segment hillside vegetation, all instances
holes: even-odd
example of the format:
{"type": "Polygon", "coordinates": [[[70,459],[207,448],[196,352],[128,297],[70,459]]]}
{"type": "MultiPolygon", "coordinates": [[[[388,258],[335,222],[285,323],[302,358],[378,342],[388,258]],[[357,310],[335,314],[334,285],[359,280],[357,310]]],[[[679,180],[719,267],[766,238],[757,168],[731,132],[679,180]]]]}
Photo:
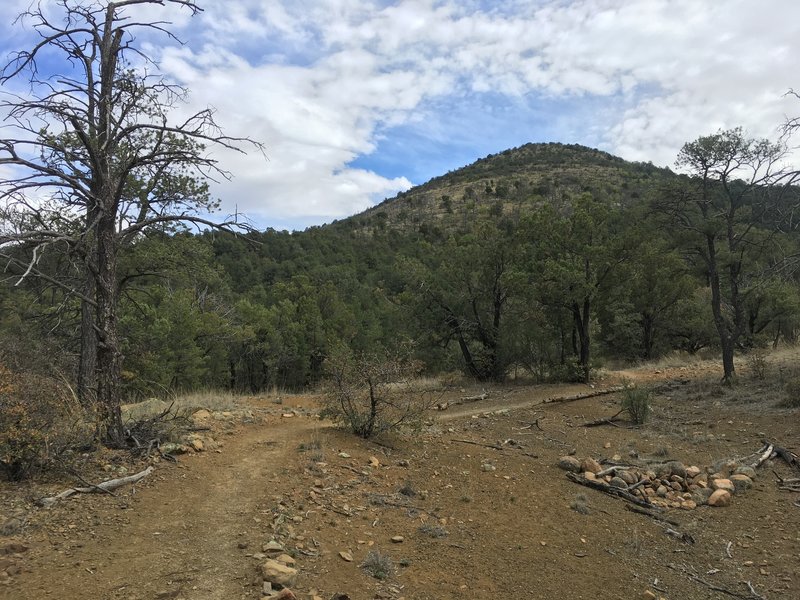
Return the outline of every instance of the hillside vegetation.
{"type": "MultiPolygon", "coordinates": [[[[429,372],[460,371],[476,379],[589,380],[592,370],[607,361],[650,359],[677,350],[692,352],[721,346],[712,307],[710,269],[695,231],[676,226],[677,201],[697,193],[697,180],[645,164],[631,163],[594,149],[556,144],[531,144],[485,158],[413,189],[349,219],[298,233],[269,231],[237,237],[224,233],[152,235],[137,241],[123,263],[121,313],[124,389],[130,399],[201,387],[253,392],[268,389],[300,389],[315,385],[324,376],[325,360],[340,345],[359,353],[377,353],[409,339],[429,372]]],[[[753,185],[738,200],[748,211],[733,227],[747,228],[749,245],[737,255],[721,247],[716,267],[723,295],[729,294],[732,260],[748,279],[739,281],[742,331],[735,341],[736,351],[794,341],[800,313],[796,278],[786,260],[797,246],[796,232],[769,223],[793,197],[753,185]]],[[[74,369],[79,303],[43,278],[28,278],[18,287],[0,287],[2,362],[12,369],[70,376],[74,369]]],[[[710,220],[703,225],[722,241],[725,223],[710,220]]],[[[42,259],[40,269],[59,272],[59,256],[42,259]]]]}

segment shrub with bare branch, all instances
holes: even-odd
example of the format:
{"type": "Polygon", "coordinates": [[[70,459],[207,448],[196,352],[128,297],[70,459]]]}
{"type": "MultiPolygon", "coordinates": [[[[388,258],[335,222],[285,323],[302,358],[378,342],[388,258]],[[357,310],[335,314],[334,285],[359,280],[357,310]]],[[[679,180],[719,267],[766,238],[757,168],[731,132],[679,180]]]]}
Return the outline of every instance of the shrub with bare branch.
{"type": "Polygon", "coordinates": [[[425,414],[434,404],[434,391],[414,385],[415,379],[423,369],[422,362],[412,359],[410,345],[403,344],[397,350],[378,353],[366,353],[358,355],[347,348],[339,348],[326,360],[329,378],[327,391],[324,397],[323,415],[350,428],[356,435],[367,438],[404,427],[418,426],[425,414]]]}

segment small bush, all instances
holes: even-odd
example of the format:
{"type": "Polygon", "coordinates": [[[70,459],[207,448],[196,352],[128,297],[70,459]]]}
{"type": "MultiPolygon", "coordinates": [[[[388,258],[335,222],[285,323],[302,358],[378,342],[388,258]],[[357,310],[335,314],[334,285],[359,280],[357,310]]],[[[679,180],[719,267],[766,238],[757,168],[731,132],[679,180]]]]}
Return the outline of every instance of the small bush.
{"type": "Polygon", "coordinates": [[[449,532],[442,526],[429,523],[426,523],[419,527],[419,531],[424,534],[430,537],[435,538],[442,538],[448,536],[449,532]]]}
{"type": "Polygon", "coordinates": [[[338,348],[326,361],[329,378],[328,388],[323,400],[322,415],[350,428],[352,432],[366,439],[390,431],[409,426],[420,426],[425,413],[435,403],[432,391],[415,386],[415,379],[422,370],[422,364],[411,357],[411,346],[401,344],[396,352],[356,355],[348,348],[338,348]]]}
{"type": "Polygon", "coordinates": [[[394,566],[393,562],[389,556],[381,553],[376,550],[371,550],[360,567],[371,576],[379,580],[384,580],[390,577],[394,574],[394,566]]]}
{"type": "Polygon", "coordinates": [[[747,358],[747,362],[750,374],[753,379],[760,381],[764,381],[767,379],[768,371],[768,367],[766,359],[766,353],[760,349],[756,349],[751,351],[747,358]]]}
{"type": "Polygon", "coordinates": [[[629,415],[631,419],[635,424],[640,425],[644,424],[647,420],[650,414],[651,391],[645,388],[627,387],[624,392],[622,402],[622,407],[629,415]]]}
{"type": "Polygon", "coordinates": [[[784,387],[784,391],[785,395],[783,400],[781,401],[780,406],[787,408],[796,408],[800,407],[800,377],[795,377],[788,380],[784,387]]]}
{"type": "Polygon", "coordinates": [[[22,480],[41,470],[57,466],[63,466],[69,455],[92,444],[94,431],[92,415],[83,409],[67,388],[51,378],[23,373],[12,373],[0,365],[0,471],[8,480],[22,480]]]}

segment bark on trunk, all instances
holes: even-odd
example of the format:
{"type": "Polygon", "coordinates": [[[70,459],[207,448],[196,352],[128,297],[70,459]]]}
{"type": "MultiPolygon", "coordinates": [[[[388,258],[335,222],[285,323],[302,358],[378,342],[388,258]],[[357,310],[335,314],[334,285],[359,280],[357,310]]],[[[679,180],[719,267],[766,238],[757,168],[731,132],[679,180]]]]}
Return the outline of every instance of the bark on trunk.
{"type": "Polygon", "coordinates": [[[121,368],[121,355],[117,325],[117,297],[118,291],[116,265],[115,223],[113,217],[107,214],[100,219],[98,231],[97,266],[97,325],[98,337],[96,370],[97,380],[97,399],[101,413],[103,430],[101,434],[103,442],[112,447],[121,447],[125,445],[124,430],[121,417],[119,387],[121,368]]]}

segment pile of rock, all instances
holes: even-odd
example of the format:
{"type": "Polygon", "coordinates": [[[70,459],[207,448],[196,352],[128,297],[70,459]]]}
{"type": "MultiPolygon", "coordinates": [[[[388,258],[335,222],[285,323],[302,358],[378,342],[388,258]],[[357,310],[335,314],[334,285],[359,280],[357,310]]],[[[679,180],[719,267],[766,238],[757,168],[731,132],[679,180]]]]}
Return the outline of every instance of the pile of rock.
{"type": "Polygon", "coordinates": [[[696,466],[687,466],[677,460],[645,467],[633,466],[614,466],[604,467],[595,459],[588,457],[580,460],[573,456],[563,456],[557,465],[564,470],[580,474],[586,479],[624,490],[656,506],[666,508],[679,508],[690,510],[702,505],[720,507],[729,505],[732,496],[751,487],[756,476],[755,469],[731,462],[703,469],[696,466]]]}
{"type": "Polygon", "coordinates": [[[260,566],[261,575],[263,579],[262,600],[297,600],[290,588],[295,585],[298,574],[294,558],[287,554],[282,544],[274,539],[262,546],[263,554],[266,559],[260,566]]]}

